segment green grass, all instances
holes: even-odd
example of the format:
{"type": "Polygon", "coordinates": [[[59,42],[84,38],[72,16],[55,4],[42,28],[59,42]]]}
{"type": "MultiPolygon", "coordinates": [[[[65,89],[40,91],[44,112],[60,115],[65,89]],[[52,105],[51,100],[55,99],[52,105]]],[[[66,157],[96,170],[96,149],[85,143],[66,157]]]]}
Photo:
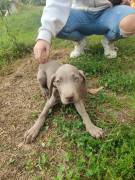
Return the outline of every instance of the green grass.
{"type": "MultiPolygon", "coordinates": [[[[135,42],[135,37],[125,39],[116,43],[119,49],[118,58],[111,60],[106,59],[103,55],[103,49],[100,43],[101,37],[95,36],[89,39],[89,45],[90,51],[78,58],[74,59],[70,59],[69,63],[73,64],[86,73],[88,78],[96,78],[98,85],[104,86],[104,90],[97,95],[87,95],[85,101],[86,109],[92,121],[96,124],[104,129],[106,135],[104,139],[95,140],[86,131],[81,119],[75,110],[73,106],[66,106],[56,107],[53,112],[49,114],[48,120],[41,134],[45,131],[45,137],[38,137],[35,143],[37,148],[32,152],[22,153],[22,157],[15,157],[15,159],[10,159],[9,166],[13,166],[15,168],[21,167],[24,173],[31,179],[40,180],[46,178],[60,180],[64,179],[83,180],[104,180],[131,180],[135,179],[135,114],[135,42]],[[18,159],[22,158],[21,165],[18,159]]],[[[39,25],[39,19],[41,12],[41,8],[37,9],[33,8],[31,9],[23,9],[21,15],[9,17],[7,20],[11,35],[15,36],[18,45],[16,47],[24,47],[25,50],[31,48],[34,42],[37,29],[39,25]],[[16,25],[16,19],[18,23],[16,25]]],[[[10,55],[14,57],[14,44],[10,41],[11,36],[6,40],[5,29],[3,25],[1,32],[1,38],[0,42],[4,42],[0,51],[0,56],[5,58],[4,59],[0,58],[0,63],[2,64],[11,60],[10,55]]],[[[70,42],[57,39],[53,41],[53,47],[56,49],[60,49],[64,47],[71,49],[70,42]]],[[[37,118],[37,113],[33,112],[30,118],[32,122],[37,118]]],[[[19,54],[23,51],[20,49],[19,54]]],[[[35,97],[35,103],[37,100],[35,97]]]]}
{"type": "MultiPolygon", "coordinates": [[[[70,59],[70,63],[85,71],[88,79],[96,78],[98,85],[104,86],[104,90],[95,96],[91,95],[86,96],[85,103],[88,114],[93,122],[104,129],[106,135],[104,139],[96,140],[91,137],[86,131],[81,119],[75,110],[73,106],[68,106],[57,107],[52,114],[49,115],[48,124],[45,126],[44,131],[52,128],[50,137],[45,141],[39,138],[37,141],[40,148],[29,160],[33,163],[29,165],[26,163],[27,172],[33,176],[35,172],[38,175],[36,179],[43,179],[47,176],[51,179],[61,180],[63,179],[88,180],[102,179],[109,180],[121,180],[125,179],[128,180],[135,179],[135,133],[135,76],[135,61],[134,54],[135,38],[131,38],[120,41],[115,44],[119,47],[119,55],[117,59],[109,60],[103,56],[103,50],[100,44],[100,38],[96,36],[89,39],[89,45],[90,51],[79,58],[74,59],[70,59]]],[[[64,45],[64,41],[57,40],[53,42],[56,49],[56,42],[64,45]]],[[[66,41],[65,46],[68,45],[66,41]]]]}
{"type": "MultiPolygon", "coordinates": [[[[104,129],[106,135],[104,139],[98,140],[93,139],[86,131],[81,119],[76,112],[73,106],[64,106],[56,108],[55,112],[50,115],[48,122],[52,122],[47,125],[47,129],[53,126],[50,138],[46,141],[39,142],[40,150],[31,157],[31,162],[34,163],[32,170],[27,171],[32,174],[34,170],[38,175],[37,179],[41,179],[45,178],[47,173],[47,177],[58,180],[65,179],[81,179],[88,180],[90,179],[121,180],[125,179],[130,180],[135,178],[135,170],[134,172],[135,164],[135,127],[134,125],[135,119],[135,61],[134,54],[135,38],[131,38],[120,41],[116,43],[119,48],[119,54],[117,59],[109,60],[103,56],[103,50],[100,44],[100,38],[96,36],[89,39],[89,45],[90,51],[79,58],[74,59],[70,59],[70,63],[76,66],[80,69],[84,70],[88,78],[96,78],[98,85],[104,86],[104,90],[97,95],[96,96],[88,95],[85,100],[86,109],[92,121],[96,124],[104,129]]],[[[64,40],[59,42],[64,44],[64,40]]],[[[56,40],[54,46],[55,48],[57,40],[56,40]]]]}
{"type": "Polygon", "coordinates": [[[103,50],[100,44],[95,45],[95,38],[93,38],[91,43],[93,42],[94,44],[93,46],[90,46],[90,52],[83,56],[74,60],[71,60],[71,63],[79,68],[84,70],[87,74],[91,76],[95,76],[99,78],[99,83],[102,85],[115,92],[134,93],[135,91],[135,59],[134,52],[135,52],[133,48],[135,44],[135,37],[132,37],[127,40],[123,40],[116,43],[119,48],[119,54],[117,59],[109,60],[105,59],[103,55],[103,50]]]}
{"type": "Polygon", "coordinates": [[[62,160],[66,161],[65,166],[62,163],[64,171],[58,176],[68,179],[72,178],[79,179],[89,179],[87,178],[96,179],[124,179],[125,176],[127,180],[128,179],[132,179],[135,174],[133,169],[134,167],[134,160],[135,156],[134,154],[135,148],[134,143],[132,138],[135,138],[134,131],[135,129],[129,126],[128,127],[119,125],[120,124],[110,123],[101,126],[108,129],[108,136],[103,140],[94,140],[84,131],[81,121],[77,120],[71,123],[61,118],[56,121],[58,125],[59,129],[59,134],[63,133],[64,138],[69,140],[70,144],[66,149],[65,156],[62,160]]]}
{"type": "Polygon", "coordinates": [[[42,12],[42,7],[35,7],[32,6],[28,7],[21,7],[17,13],[11,16],[4,18],[6,17],[0,17],[0,28],[1,26],[0,33],[0,45],[1,43],[0,50],[0,68],[1,68],[5,65],[15,61],[15,59],[16,59],[25,55],[32,50],[33,45],[34,45],[37,33],[37,31],[40,25],[40,19],[42,12]]]}
{"type": "MultiPolygon", "coordinates": [[[[49,116],[49,120],[47,126],[47,131],[53,126],[51,134],[47,140],[40,139],[39,137],[37,141],[39,148],[26,162],[25,167],[28,174],[32,176],[37,175],[39,179],[44,179],[48,175],[47,177],[54,179],[98,179],[120,179],[118,180],[127,179],[134,179],[135,175],[134,169],[135,157],[135,129],[134,125],[130,122],[123,123],[119,121],[119,119],[114,113],[121,111],[123,107],[123,103],[118,101],[114,96],[110,96],[105,93],[101,93],[95,97],[88,95],[87,97],[86,104],[87,110],[93,122],[104,129],[106,136],[104,139],[98,140],[93,139],[85,130],[84,126],[80,118],[73,107],[69,106],[68,107],[64,106],[57,108],[54,113],[49,116]],[[112,108],[111,112],[106,110],[112,108]],[[56,113],[59,109],[59,114],[56,113]]],[[[46,128],[43,129],[46,131],[46,128]]]]}

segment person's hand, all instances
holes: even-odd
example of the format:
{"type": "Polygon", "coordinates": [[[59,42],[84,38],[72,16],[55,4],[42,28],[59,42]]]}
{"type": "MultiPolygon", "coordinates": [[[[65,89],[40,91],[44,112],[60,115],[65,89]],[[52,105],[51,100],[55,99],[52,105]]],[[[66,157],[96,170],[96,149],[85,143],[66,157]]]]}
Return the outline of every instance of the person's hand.
{"type": "Polygon", "coordinates": [[[47,62],[49,57],[50,51],[50,45],[47,41],[43,40],[38,40],[35,45],[34,49],[34,53],[35,59],[37,59],[40,64],[43,64],[47,62]]]}

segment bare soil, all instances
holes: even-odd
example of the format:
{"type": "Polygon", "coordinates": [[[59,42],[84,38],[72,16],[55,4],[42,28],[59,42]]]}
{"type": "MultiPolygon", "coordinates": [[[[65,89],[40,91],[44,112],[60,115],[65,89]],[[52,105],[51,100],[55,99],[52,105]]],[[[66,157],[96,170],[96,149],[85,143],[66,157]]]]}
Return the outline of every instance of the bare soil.
{"type": "MultiPolygon", "coordinates": [[[[11,179],[29,179],[27,175],[24,171],[24,156],[30,155],[30,153],[33,153],[38,146],[36,143],[32,145],[21,148],[19,146],[22,141],[23,143],[23,136],[25,132],[33,123],[36,117],[35,116],[39,114],[44,103],[44,99],[41,97],[40,92],[36,78],[37,71],[38,67],[38,63],[34,60],[35,59],[31,56],[17,61],[13,64],[8,67],[5,72],[0,75],[0,180],[11,179]],[[15,163],[18,164],[15,166],[11,166],[15,163]],[[31,118],[33,115],[33,119],[31,118]]],[[[66,61],[65,55],[69,53],[67,50],[59,52],[61,51],[55,50],[50,58],[55,59],[59,59],[64,62],[66,61]],[[64,61],[63,59],[64,56],[64,61]]],[[[48,136],[46,133],[46,138],[48,136]]]]}

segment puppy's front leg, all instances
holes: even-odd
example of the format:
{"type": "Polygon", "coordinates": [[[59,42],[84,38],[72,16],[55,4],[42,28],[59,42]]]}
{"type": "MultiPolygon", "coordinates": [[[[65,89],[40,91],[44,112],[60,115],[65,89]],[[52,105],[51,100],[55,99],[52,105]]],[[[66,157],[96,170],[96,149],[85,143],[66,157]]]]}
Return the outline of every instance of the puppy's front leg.
{"type": "Polygon", "coordinates": [[[75,103],[76,110],[77,110],[83,120],[84,125],[85,123],[86,129],[93,137],[98,138],[102,137],[103,135],[103,130],[100,128],[94,125],[91,121],[88,114],[85,109],[85,107],[82,100],[78,101],[80,102],[75,103]]]}
{"type": "Polygon", "coordinates": [[[48,99],[43,110],[39,116],[39,117],[33,126],[27,131],[26,132],[24,136],[24,143],[30,143],[35,139],[44,123],[46,118],[48,114],[49,109],[53,107],[56,103],[56,99],[53,94],[50,99],[48,99]]]}

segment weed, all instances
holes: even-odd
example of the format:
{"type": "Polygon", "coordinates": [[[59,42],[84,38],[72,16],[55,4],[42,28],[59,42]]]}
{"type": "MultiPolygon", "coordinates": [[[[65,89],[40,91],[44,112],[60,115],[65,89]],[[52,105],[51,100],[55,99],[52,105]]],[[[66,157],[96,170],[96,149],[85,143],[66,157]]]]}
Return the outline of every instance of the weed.
{"type": "Polygon", "coordinates": [[[15,61],[15,59],[22,57],[28,53],[30,53],[35,42],[35,40],[38,28],[40,25],[41,7],[35,9],[34,7],[29,7],[31,8],[23,8],[17,13],[13,15],[8,17],[4,17],[0,19],[0,24],[1,28],[0,35],[0,45],[1,43],[0,52],[0,68],[10,63],[15,61]]]}

